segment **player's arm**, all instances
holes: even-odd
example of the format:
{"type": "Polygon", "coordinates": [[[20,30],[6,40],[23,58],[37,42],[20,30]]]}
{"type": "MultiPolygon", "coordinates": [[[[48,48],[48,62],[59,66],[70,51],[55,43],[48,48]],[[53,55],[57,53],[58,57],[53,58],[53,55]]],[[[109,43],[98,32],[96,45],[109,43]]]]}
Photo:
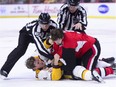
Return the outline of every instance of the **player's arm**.
{"type": "Polygon", "coordinates": [[[53,41],[49,38],[44,41],[44,46],[48,49],[53,45],[53,41]]]}
{"type": "Polygon", "coordinates": [[[51,76],[52,80],[60,80],[62,76],[62,71],[60,67],[55,68],[57,67],[53,67],[51,76]]]}
{"type": "Polygon", "coordinates": [[[51,76],[52,80],[60,80],[62,76],[62,71],[60,65],[59,67],[59,62],[60,56],[57,54],[55,54],[54,57],[53,67],[51,76]]]}
{"type": "Polygon", "coordinates": [[[49,68],[45,67],[47,68],[40,70],[35,70],[36,72],[36,78],[38,78],[40,80],[60,80],[62,76],[62,72],[61,68],[59,64],[59,56],[57,55],[56,54],[53,62],[53,67],[49,68]]]}

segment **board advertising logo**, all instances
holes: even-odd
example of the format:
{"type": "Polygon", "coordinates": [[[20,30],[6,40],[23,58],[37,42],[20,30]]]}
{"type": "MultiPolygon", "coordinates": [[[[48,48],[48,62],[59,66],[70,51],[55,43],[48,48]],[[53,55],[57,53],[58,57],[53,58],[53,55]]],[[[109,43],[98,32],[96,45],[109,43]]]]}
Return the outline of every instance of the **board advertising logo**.
{"type": "Polygon", "coordinates": [[[105,14],[109,11],[109,7],[106,5],[101,5],[98,7],[98,11],[102,14],[105,14]]]}
{"type": "Polygon", "coordinates": [[[6,14],[6,8],[4,7],[0,7],[0,14],[6,14]]]}

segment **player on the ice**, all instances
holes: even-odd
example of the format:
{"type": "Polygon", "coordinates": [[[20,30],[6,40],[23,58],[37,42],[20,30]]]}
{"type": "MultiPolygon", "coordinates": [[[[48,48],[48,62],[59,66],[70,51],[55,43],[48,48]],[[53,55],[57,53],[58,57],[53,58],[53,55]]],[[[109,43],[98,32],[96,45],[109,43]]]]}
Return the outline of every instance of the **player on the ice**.
{"type": "Polygon", "coordinates": [[[18,41],[18,45],[8,56],[6,61],[2,67],[0,71],[0,76],[4,78],[6,78],[11,70],[15,64],[25,53],[29,44],[30,43],[34,43],[36,46],[39,53],[44,56],[50,59],[53,59],[53,56],[50,54],[49,53],[43,45],[43,41],[49,36],[51,30],[56,28],[57,26],[57,24],[53,21],[48,13],[42,13],[40,14],[38,19],[26,24],[20,31],[19,39],[18,41]]]}
{"type": "Polygon", "coordinates": [[[78,63],[78,65],[83,64],[83,66],[89,70],[93,70],[96,66],[97,62],[96,60],[98,60],[101,50],[101,48],[99,42],[96,38],[90,36],[84,33],[80,33],[71,31],[64,31],[64,32],[60,29],[56,29],[58,30],[52,30],[51,35],[50,33],[51,37],[51,38],[54,42],[53,48],[54,53],[56,53],[67,62],[67,65],[68,69],[66,70],[70,70],[74,69],[74,68],[78,63]],[[68,57],[70,58],[67,58],[68,57]],[[74,63],[71,63],[72,62],[74,63]]]}
{"type": "Polygon", "coordinates": [[[87,20],[87,14],[85,9],[81,6],[80,5],[80,0],[66,0],[67,2],[63,5],[61,7],[58,13],[58,17],[57,20],[59,28],[63,30],[76,30],[81,31],[85,30],[88,23],[87,20]]]}
{"type": "Polygon", "coordinates": [[[93,74],[91,73],[94,71],[88,70],[84,67],[79,65],[76,66],[73,71],[73,75],[65,75],[63,72],[62,65],[66,63],[62,63],[61,59],[62,58],[56,57],[60,55],[55,55],[54,59],[53,59],[51,67],[50,65],[46,65],[46,62],[41,59],[44,59],[39,57],[39,56],[32,57],[34,56],[32,56],[26,60],[26,67],[29,69],[31,69],[36,72],[36,78],[39,80],[54,80],[69,79],[76,79],[89,80],[97,80],[97,81],[101,82],[102,80],[101,76],[102,77],[105,77],[109,75],[116,74],[116,65],[115,63],[111,64],[110,64],[104,61],[106,61],[109,60],[107,61],[114,59],[113,57],[109,58],[107,58],[103,60],[98,61],[98,62],[97,66],[98,65],[95,70],[93,74]],[[98,78],[96,79],[96,77],[99,77],[99,80],[98,78]],[[75,75],[75,78],[74,77],[75,75]]]}
{"type": "MultiPolygon", "coordinates": [[[[96,66],[98,61],[97,61],[101,52],[101,48],[98,40],[95,38],[84,33],[80,33],[71,31],[67,31],[63,32],[62,30],[58,29],[56,30],[52,30],[51,35],[50,33],[51,37],[51,38],[54,42],[53,48],[54,48],[53,50],[54,54],[55,54],[59,55],[59,58],[63,58],[65,60],[67,65],[62,67],[64,72],[64,74],[68,74],[72,75],[73,74],[72,72],[75,67],[79,65],[84,67],[88,70],[94,71],[92,70],[96,69],[96,66]]],[[[104,71],[105,74],[105,71],[109,71],[106,74],[112,73],[113,75],[113,69],[111,68],[105,68],[104,71]]]]}
{"type": "MultiPolygon", "coordinates": [[[[101,76],[103,77],[106,76],[110,74],[114,74],[114,73],[116,70],[116,66],[113,66],[108,64],[104,67],[101,66],[101,68],[96,68],[97,65],[99,65],[100,61],[98,63],[98,58],[100,54],[100,46],[98,41],[94,38],[85,34],[74,32],[67,32],[63,33],[62,30],[52,30],[51,35],[51,39],[55,42],[53,46],[54,50],[53,48],[54,55],[54,59],[62,59],[62,57],[65,61],[66,63],[65,67],[63,64],[62,68],[59,68],[59,64],[56,68],[56,66],[52,68],[54,69],[59,69],[59,75],[62,75],[60,71],[63,70],[64,77],[65,76],[67,75],[71,77],[69,78],[78,77],[84,80],[92,80],[95,75],[94,80],[101,81],[102,81],[102,79],[99,75],[101,72],[101,76]],[[98,76],[99,78],[95,78],[96,77],[98,76]],[[74,56],[75,55],[77,56],[74,56]],[[113,67],[110,67],[111,66],[113,67]],[[105,76],[102,76],[103,75],[105,76]]],[[[26,62],[28,63],[27,66],[28,68],[35,69],[35,65],[34,61],[36,61],[33,56],[32,58],[31,58],[26,62]],[[33,61],[29,61],[32,60],[34,60],[33,61]]],[[[42,70],[42,73],[39,69],[39,79],[42,78],[41,74],[43,73],[45,74],[46,72],[46,75],[48,71],[46,71],[46,66],[44,62],[42,62],[42,63],[38,61],[38,66],[37,65],[36,69],[41,67],[39,67],[39,64],[43,64],[44,66],[45,67],[40,69],[43,69],[44,69],[44,71],[42,70]]],[[[59,80],[58,78],[61,78],[63,76],[59,76],[59,77],[55,79],[56,78],[52,78],[52,80],[59,80]]],[[[52,73],[54,77],[55,76],[55,72],[51,72],[51,75],[52,73]]],[[[58,71],[56,73],[57,77],[58,76],[58,71]]],[[[50,72],[49,73],[50,75],[50,72]]]]}

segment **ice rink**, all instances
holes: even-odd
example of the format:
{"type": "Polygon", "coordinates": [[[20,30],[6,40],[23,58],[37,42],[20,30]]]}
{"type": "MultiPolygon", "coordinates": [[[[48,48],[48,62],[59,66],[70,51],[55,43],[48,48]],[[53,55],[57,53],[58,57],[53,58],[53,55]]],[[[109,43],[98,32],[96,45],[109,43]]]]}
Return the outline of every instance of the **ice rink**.
{"type": "MultiPolygon", "coordinates": [[[[19,60],[11,71],[8,77],[8,80],[0,80],[0,87],[114,87],[116,80],[116,78],[112,77],[108,77],[103,80],[106,82],[101,84],[95,81],[81,81],[79,80],[75,81],[71,80],[55,81],[41,81],[37,80],[34,78],[35,74],[32,70],[28,70],[25,66],[25,60],[30,56],[31,56],[35,49],[35,45],[34,44],[30,44],[26,53],[23,57],[19,60]]],[[[95,37],[100,41],[102,50],[100,57],[100,58],[105,57],[109,57],[113,56],[116,57],[116,20],[114,19],[88,19],[88,24],[89,22],[86,32],[88,32],[86,33],[95,37]]],[[[0,19],[0,69],[6,60],[8,55],[17,45],[18,38],[19,32],[19,31],[24,25],[34,19],[31,18],[25,19],[24,18],[20,19],[22,18],[17,19],[13,18],[14,19],[7,18],[9,19],[0,19]]]]}

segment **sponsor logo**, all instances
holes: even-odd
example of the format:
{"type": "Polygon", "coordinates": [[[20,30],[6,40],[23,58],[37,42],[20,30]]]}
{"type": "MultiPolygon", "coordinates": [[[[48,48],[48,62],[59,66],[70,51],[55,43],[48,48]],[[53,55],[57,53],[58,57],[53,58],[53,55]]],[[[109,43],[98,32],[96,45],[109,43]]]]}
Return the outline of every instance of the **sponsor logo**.
{"type": "Polygon", "coordinates": [[[109,7],[106,5],[101,5],[98,7],[98,11],[102,14],[104,14],[108,12],[109,11],[109,7]]]}
{"type": "Polygon", "coordinates": [[[0,7],[0,14],[5,14],[6,12],[6,8],[4,7],[0,7]]]}
{"type": "Polygon", "coordinates": [[[32,6],[32,10],[34,14],[37,14],[43,12],[53,13],[57,13],[59,10],[60,9],[56,6],[52,7],[48,6],[50,5],[46,6],[38,6],[34,5],[36,6],[32,6]]]}
{"type": "Polygon", "coordinates": [[[15,6],[17,7],[14,6],[13,10],[10,11],[10,13],[27,13],[27,11],[21,6],[15,6]]]}

